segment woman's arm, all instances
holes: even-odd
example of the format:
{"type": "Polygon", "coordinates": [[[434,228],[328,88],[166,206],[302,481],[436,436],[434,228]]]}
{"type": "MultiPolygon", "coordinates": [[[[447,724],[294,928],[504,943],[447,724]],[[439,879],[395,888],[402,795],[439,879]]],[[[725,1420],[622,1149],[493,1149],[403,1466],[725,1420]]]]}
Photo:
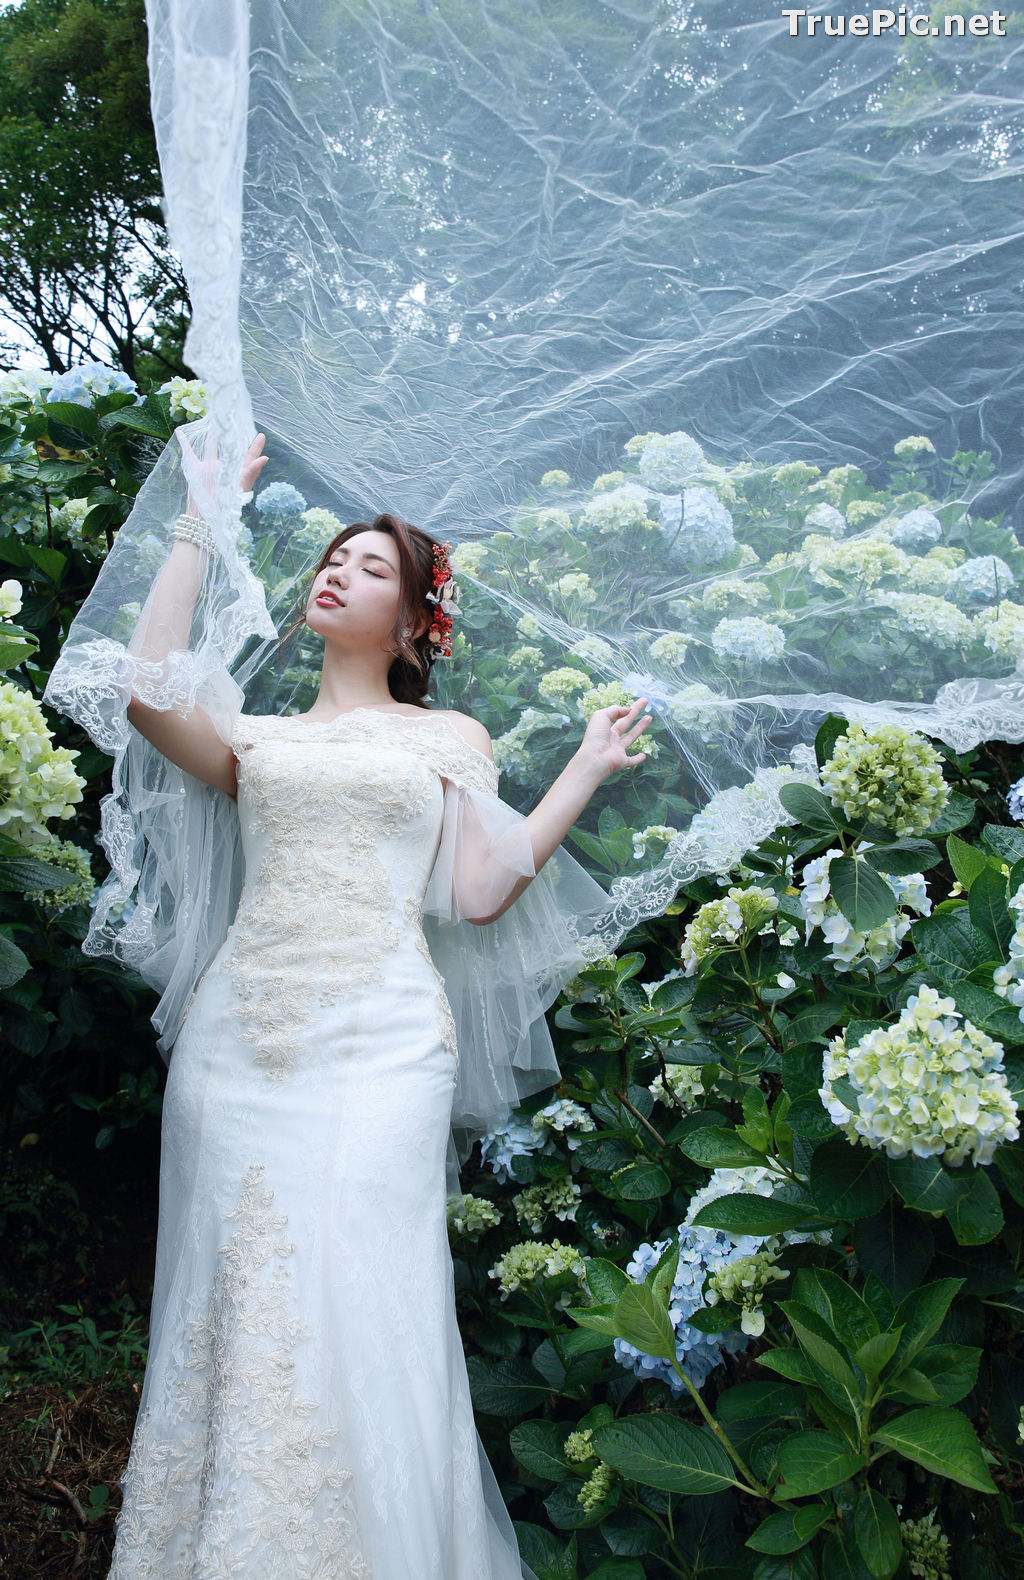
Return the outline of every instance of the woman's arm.
{"type": "MultiPolygon", "coordinates": [[[[645,753],[629,754],[629,750],[653,721],[650,714],[641,714],[647,698],[640,698],[629,707],[615,706],[600,710],[592,716],[579,749],[524,823],[532,853],[534,874],[520,876],[496,904],[494,861],[482,830],[467,819],[455,878],[456,902],[461,915],[480,926],[500,917],[515,901],[562,842],[601,784],[614,773],[646,761],[645,753]]],[[[459,724],[471,745],[491,756],[488,734],[476,721],[466,720],[459,724]]]]}
{"type": "MultiPolygon", "coordinates": [[[[237,792],[237,761],[230,747],[223,741],[205,710],[196,706],[186,715],[150,707],[133,693],[126,712],[130,723],[170,761],[198,778],[234,796],[237,792]]],[[[204,576],[207,550],[194,543],[176,539],[151,595],[144,624],[140,626],[130,650],[136,657],[160,665],[173,652],[188,649],[195,605],[204,576]]],[[[268,458],[262,455],[265,436],[258,434],[244,459],[240,483],[243,492],[248,491],[268,458]]],[[[191,495],[187,506],[190,514],[196,513],[191,495]]]]}

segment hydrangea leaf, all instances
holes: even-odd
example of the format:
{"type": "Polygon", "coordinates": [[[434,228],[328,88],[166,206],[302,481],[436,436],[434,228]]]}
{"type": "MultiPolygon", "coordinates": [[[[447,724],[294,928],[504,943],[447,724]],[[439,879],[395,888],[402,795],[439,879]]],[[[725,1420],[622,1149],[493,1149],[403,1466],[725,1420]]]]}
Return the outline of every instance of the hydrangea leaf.
{"type": "Polygon", "coordinates": [[[914,923],[912,930],[913,943],[926,965],[932,969],[944,984],[954,984],[981,966],[991,963],[992,944],[970,919],[965,906],[955,910],[923,918],[914,923]]]}
{"type": "Polygon", "coordinates": [[[903,1327],[903,1336],[899,1350],[900,1364],[907,1365],[930,1341],[938,1331],[953,1301],[963,1286],[963,1279],[946,1278],[913,1289],[900,1303],[895,1313],[894,1324],[903,1327]]]}
{"type": "Polygon", "coordinates": [[[29,971],[30,965],[28,957],[4,935],[0,932],[0,989],[6,989],[18,981],[29,971]]]}
{"type": "Polygon", "coordinates": [[[865,1465],[865,1456],[851,1450],[849,1442],[836,1434],[813,1428],[789,1436],[779,1447],[778,1462],[785,1497],[801,1497],[827,1490],[840,1484],[856,1474],[865,1465]]]}
{"type": "Polygon", "coordinates": [[[1011,1045],[1024,1043],[1024,1025],[1015,1009],[1008,1007],[1006,1000],[976,983],[962,979],[953,986],[952,991],[957,1007],[963,1015],[991,1036],[1011,1045]]]}
{"type": "Polygon", "coordinates": [[[497,1362],[489,1362],[482,1357],[471,1355],[466,1359],[473,1401],[476,1408],[485,1414],[518,1417],[540,1407],[547,1398],[550,1390],[546,1382],[542,1381],[529,1362],[517,1356],[512,1356],[497,1362]]]}
{"type": "Polygon", "coordinates": [[[819,770],[832,757],[836,743],[848,730],[848,721],[837,715],[829,713],[823,721],[816,734],[814,744],[815,757],[819,770]]]}
{"type": "Polygon", "coordinates": [[[549,1421],[531,1420],[514,1427],[510,1434],[509,1440],[512,1451],[519,1463],[532,1473],[550,1481],[561,1482],[574,1473],[565,1462],[562,1451],[566,1430],[549,1421]]]}
{"type": "Polygon", "coordinates": [[[941,1216],[955,1204],[957,1194],[956,1186],[938,1157],[918,1158],[909,1153],[906,1157],[889,1161],[888,1168],[891,1181],[906,1204],[916,1210],[941,1216]]]}
{"type": "Polygon", "coordinates": [[[892,1188],[883,1158],[877,1153],[862,1147],[855,1147],[838,1137],[819,1146],[812,1156],[810,1170],[810,1187],[816,1204],[824,1215],[848,1222],[871,1217],[877,1213],[891,1194],[892,1188]]]}
{"type": "Polygon", "coordinates": [[[1006,961],[1015,923],[1010,913],[1006,897],[1006,879],[1002,873],[989,867],[975,878],[970,890],[968,904],[971,921],[983,933],[991,939],[1000,961],[1006,961]]]}
{"type": "Polygon", "coordinates": [[[754,1572],[754,1580],[818,1580],[819,1572],[809,1548],[806,1548],[792,1555],[769,1556],[764,1558],[754,1572]]]}
{"type": "Polygon", "coordinates": [[[878,872],[899,876],[904,876],[923,871],[937,864],[941,859],[941,852],[934,842],[926,839],[906,839],[887,844],[875,846],[863,852],[863,859],[878,872]]]}
{"type": "Polygon", "coordinates": [[[956,878],[965,890],[970,891],[974,882],[983,872],[993,870],[993,863],[990,857],[951,833],[946,840],[946,853],[956,878]]]}
{"type": "Polygon", "coordinates": [[[915,1369],[933,1384],[941,1404],[951,1406],[963,1399],[976,1385],[981,1354],[980,1347],[946,1344],[926,1346],[917,1357],[915,1369]]]}
{"type": "Polygon", "coordinates": [[[716,1414],[719,1420],[726,1423],[762,1418],[775,1419],[800,1416],[803,1410],[803,1394],[801,1389],[784,1383],[770,1382],[745,1382],[726,1389],[718,1395],[716,1414]]]}
{"type": "Polygon", "coordinates": [[[894,1198],[890,1198],[879,1214],[855,1224],[851,1235],[859,1264],[864,1271],[874,1273],[896,1299],[914,1288],[927,1271],[934,1255],[934,1238],[924,1222],[904,1209],[894,1198]]]}
{"type": "Polygon", "coordinates": [[[724,1448],[708,1433],[675,1416],[661,1414],[635,1416],[595,1430],[593,1444],[601,1459],[629,1480],[685,1496],[708,1496],[735,1484],[733,1468],[724,1448]]]}
{"type": "Polygon", "coordinates": [[[854,1535],[859,1552],[875,1580],[891,1580],[903,1557],[903,1547],[899,1520],[891,1504],[878,1492],[868,1488],[861,1493],[854,1508],[854,1535]]]}
{"type": "Polygon", "coordinates": [[[829,864],[828,872],[832,895],[839,909],[857,932],[867,932],[881,926],[897,913],[896,897],[890,885],[863,860],[855,857],[845,856],[834,858],[829,864]]]}
{"type": "Polygon", "coordinates": [[[801,1507],[794,1511],[780,1512],[767,1517],[745,1544],[756,1551],[771,1554],[787,1554],[798,1551],[807,1545],[811,1538],[832,1514],[832,1507],[821,1502],[801,1507]]]}
{"type": "Polygon", "coordinates": [[[927,1407],[908,1412],[889,1422],[873,1435],[872,1443],[894,1450],[931,1472],[936,1473],[979,1492],[996,1493],[975,1431],[965,1416],[955,1409],[944,1407],[927,1407]]]}
{"type": "Polygon", "coordinates": [[[793,783],[783,785],[778,792],[780,802],[786,811],[809,833],[829,834],[846,832],[848,826],[846,821],[822,792],[809,785],[793,783]]]}
{"type": "Polygon", "coordinates": [[[692,1220],[696,1226],[718,1228],[734,1236],[746,1234],[764,1236],[782,1233],[788,1230],[814,1230],[828,1226],[833,1221],[822,1216],[811,1203],[797,1204],[745,1193],[738,1193],[708,1202],[692,1220]]]}
{"type": "Polygon", "coordinates": [[[1004,1226],[1004,1217],[996,1189],[984,1169],[974,1167],[957,1180],[957,1201],[945,1214],[959,1245],[985,1245],[997,1236],[1004,1226]]]}
{"type": "Polygon", "coordinates": [[[626,1201],[659,1199],[671,1189],[672,1182],[667,1172],[658,1165],[640,1160],[614,1172],[610,1177],[611,1187],[619,1198],[626,1201]]]}
{"type": "Polygon", "coordinates": [[[975,811],[974,803],[971,799],[953,791],[942,810],[924,832],[931,839],[954,831],[969,824],[973,819],[975,811]]]}
{"type": "Polygon", "coordinates": [[[879,1376],[891,1359],[897,1348],[903,1331],[898,1328],[888,1332],[877,1333],[860,1346],[854,1353],[854,1361],[866,1374],[872,1377],[879,1376]]]}
{"type": "Polygon", "coordinates": [[[659,1299],[655,1291],[649,1285],[636,1285],[631,1282],[630,1287],[624,1290],[617,1303],[614,1318],[617,1328],[617,1336],[644,1353],[658,1359],[672,1360],[675,1356],[675,1337],[665,1303],[659,1299]]]}
{"type": "Polygon", "coordinates": [[[838,1337],[851,1351],[878,1335],[878,1323],[870,1309],[846,1281],[826,1269],[809,1267],[799,1269],[794,1280],[794,1294],[799,1301],[813,1309],[835,1332],[838,1337]]]}
{"type": "Polygon", "coordinates": [[[716,1126],[703,1126],[684,1137],[678,1148],[685,1156],[707,1168],[739,1168],[765,1163],[765,1155],[740,1137],[735,1130],[716,1126]]]}
{"type": "Polygon", "coordinates": [[[577,1539],[573,1534],[568,1546],[564,1546],[552,1532],[542,1527],[524,1521],[515,1521],[514,1526],[521,1556],[525,1562],[544,1580],[577,1580],[577,1568],[578,1558],[577,1539]]]}
{"type": "Polygon", "coordinates": [[[612,1262],[602,1258],[585,1258],[584,1262],[587,1287],[596,1300],[614,1303],[631,1282],[627,1273],[612,1262]]]}
{"type": "Polygon", "coordinates": [[[1024,829],[989,824],[985,827],[981,836],[982,843],[992,850],[999,859],[1014,865],[1024,859],[1024,829]]]}

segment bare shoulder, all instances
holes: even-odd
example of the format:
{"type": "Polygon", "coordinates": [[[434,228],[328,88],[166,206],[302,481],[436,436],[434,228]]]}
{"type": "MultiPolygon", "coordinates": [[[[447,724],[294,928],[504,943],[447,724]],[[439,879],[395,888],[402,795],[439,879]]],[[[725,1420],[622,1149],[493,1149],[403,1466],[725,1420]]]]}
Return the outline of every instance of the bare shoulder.
{"type": "Polygon", "coordinates": [[[460,732],[470,746],[492,761],[493,755],[491,739],[484,725],[469,715],[451,710],[439,710],[441,715],[460,732]]]}

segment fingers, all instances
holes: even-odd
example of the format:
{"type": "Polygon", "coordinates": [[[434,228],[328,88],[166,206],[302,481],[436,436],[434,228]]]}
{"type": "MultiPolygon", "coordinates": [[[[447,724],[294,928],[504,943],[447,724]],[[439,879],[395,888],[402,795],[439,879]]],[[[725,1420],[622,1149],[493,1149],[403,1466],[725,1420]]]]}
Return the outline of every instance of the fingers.
{"type": "Polygon", "coordinates": [[[621,742],[624,748],[628,748],[640,737],[653,721],[652,715],[646,714],[636,723],[632,729],[620,736],[621,742]]]}

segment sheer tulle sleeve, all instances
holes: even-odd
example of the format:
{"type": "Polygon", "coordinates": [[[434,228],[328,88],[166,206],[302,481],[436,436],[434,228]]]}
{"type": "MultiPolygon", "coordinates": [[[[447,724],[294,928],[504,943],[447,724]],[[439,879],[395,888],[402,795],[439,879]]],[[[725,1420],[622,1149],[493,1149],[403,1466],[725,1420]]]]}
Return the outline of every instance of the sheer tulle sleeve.
{"type": "Polygon", "coordinates": [[[239,499],[215,484],[215,470],[206,460],[210,426],[202,421],[177,430],[135,503],[66,639],[45,691],[45,701],[75,719],[113,760],[111,793],[102,802],[101,840],[112,870],[98,894],[84,946],[86,953],[111,956],[136,969],[162,996],[153,1017],[164,1057],[170,1051],[196,982],[225,936],[237,902],[242,870],[236,803],[170,763],[128,724],[127,705],[133,695],[152,708],[181,712],[203,706],[227,743],[242,702],[242,690],[230,672],[247,642],[276,636],[262,587],[239,550],[239,499]],[[154,591],[173,543],[171,531],[190,494],[212,531],[215,554],[187,546],[195,561],[194,576],[181,590],[180,607],[162,598],[156,615],[154,591]]]}
{"type": "Polygon", "coordinates": [[[474,1137],[501,1120],[517,1102],[558,1080],[560,1073],[544,1013],[566,981],[580,970],[589,958],[581,944],[608,907],[608,895],[561,847],[536,876],[525,819],[491,793],[448,779],[439,846],[425,900],[426,930],[432,957],[443,978],[456,1025],[459,1063],[451,1126],[462,1159],[474,1137]],[[533,879],[503,915],[477,926],[479,919],[491,917],[523,878],[533,879]]]}

